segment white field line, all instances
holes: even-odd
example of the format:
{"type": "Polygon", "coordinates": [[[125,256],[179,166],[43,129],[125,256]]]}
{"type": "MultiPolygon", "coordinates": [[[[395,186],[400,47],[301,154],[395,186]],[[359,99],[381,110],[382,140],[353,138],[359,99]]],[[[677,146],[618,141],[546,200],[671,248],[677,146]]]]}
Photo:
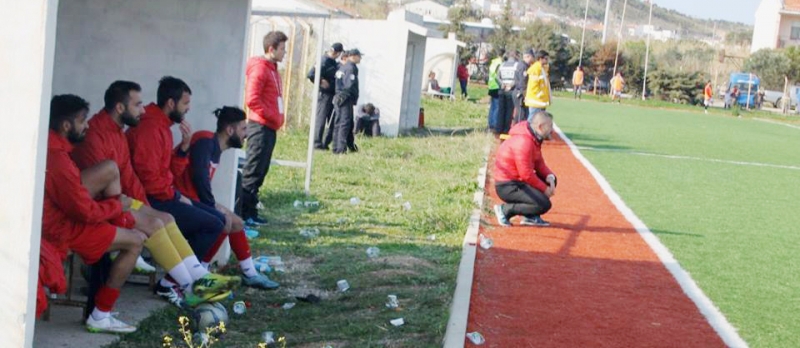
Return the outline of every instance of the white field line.
{"type": "Polygon", "coordinates": [[[800,129],[800,126],[795,125],[782,122],[759,118],[754,118],[754,120],[769,123],[784,126],[796,129],[800,129]]]}
{"type": "Polygon", "coordinates": [[[624,202],[598,170],[581,154],[578,148],[556,125],[555,130],[570,148],[573,154],[592,175],[610,200],[623,215],[633,226],[644,240],[656,254],[667,269],[677,281],[686,295],[690,298],[728,347],[747,347],[747,343],[739,336],[736,330],[697,285],[691,277],[680,265],[671,253],[649,229],[624,202]]]}
{"type": "Polygon", "coordinates": [[[472,285],[474,274],[474,266],[476,254],[476,246],[482,211],[490,145],[484,149],[484,165],[480,168],[477,179],[479,187],[472,200],[477,204],[470,217],[468,228],[465,234],[462,246],[462,255],[457,276],[455,291],[442,347],[449,348],[463,348],[465,343],[472,285]]]}
{"type": "Polygon", "coordinates": [[[601,152],[613,152],[633,155],[674,159],[689,160],[709,162],[746,166],[765,167],[772,168],[794,170],[800,170],[800,166],[783,165],[757,162],[738,161],[717,159],[677,155],[670,155],[642,152],[620,149],[606,149],[583,146],[574,146],[578,149],[581,150],[601,152]]]}

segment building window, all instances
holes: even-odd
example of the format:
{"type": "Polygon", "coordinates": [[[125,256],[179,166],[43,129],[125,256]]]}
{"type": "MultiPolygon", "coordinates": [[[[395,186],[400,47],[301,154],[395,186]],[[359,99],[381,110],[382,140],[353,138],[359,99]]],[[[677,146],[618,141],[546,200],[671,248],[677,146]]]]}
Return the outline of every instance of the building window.
{"type": "Polygon", "coordinates": [[[792,27],[791,28],[790,39],[793,40],[800,40],[800,23],[793,23],[792,27]]]}

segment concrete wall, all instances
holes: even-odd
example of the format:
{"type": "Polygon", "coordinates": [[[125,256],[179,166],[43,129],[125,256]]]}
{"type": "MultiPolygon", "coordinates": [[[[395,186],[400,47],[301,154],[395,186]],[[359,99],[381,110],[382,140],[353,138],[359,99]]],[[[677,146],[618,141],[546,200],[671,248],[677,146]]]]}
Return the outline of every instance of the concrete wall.
{"type": "Polygon", "coordinates": [[[782,5],[780,0],[761,0],[761,3],[757,9],[755,15],[755,22],[751,47],[751,53],[763,48],[773,49],[777,47],[778,41],[778,34],[780,22],[780,16],[779,12],[782,5]]]}
{"type": "MultiPolygon", "coordinates": [[[[408,122],[403,122],[401,128],[401,119],[407,117],[403,108],[405,73],[406,50],[409,42],[409,31],[402,23],[382,20],[354,20],[344,19],[329,21],[323,46],[328,48],[332,42],[341,42],[347,49],[358,48],[365,54],[359,67],[359,81],[360,93],[359,104],[371,102],[381,110],[381,128],[385,135],[396,136],[408,122]]],[[[409,97],[416,97],[418,106],[419,100],[419,83],[416,83],[417,93],[409,97]]],[[[421,64],[418,69],[423,69],[421,64]]]]}
{"type": "Polygon", "coordinates": [[[405,67],[406,71],[401,109],[401,116],[399,122],[400,132],[409,130],[418,126],[421,99],[423,75],[424,68],[427,37],[412,33],[409,33],[408,43],[409,43],[406,53],[406,62],[412,62],[405,67]]]}
{"type": "Polygon", "coordinates": [[[4,106],[5,119],[13,119],[13,126],[0,127],[0,186],[0,231],[4,241],[0,245],[0,263],[4,280],[0,290],[0,347],[30,347],[33,341],[36,289],[38,277],[38,268],[45,159],[46,155],[47,131],[56,23],[57,0],[27,0],[23,1],[4,1],[0,13],[0,49],[3,53],[0,57],[0,104],[4,106]]]}
{"type": "MultiPolygon", "coordinates": [[[[245,54],[245,42],[250,5],[250,0],[139,0],[135,1],[117,0],[61,0],[58,16],[58,26],[53,87],[53,94],[70,93],[79,95],[91,102],[91,113],[101,109],[103,93],[110,83],[118,79],[132,80],[142,85],[145,104],[155,100],[158,79],[166,74],[178,77],[187,82],[193,92],[191,111],[186,115],[194,130],[214,130],[216,119],[210,112],[223,105],[242,105],[243,85],[243,58],[245,54]]],[[[179,141],[177,127],[173,127],[175,142],[179,141]]]]}
{"type": "Polygon", "coordinates": [[[791,31],[792,27],[800,27],[800,15],[794,15],[784,14],[780,16],[780,23],[778,27],[778,32],[777,39],[778,43],[782,45],[776,47],[782,48],[800,45],[800,39],[791,39],[791,31]]]}
{"type": "Polygon", "coordinates": [[[449,8],[438,3],[428,0],[424,0],[406,4],[404,7],[406,10],[423,16],[429,16],[438,19],[445,20],[448,18],[448,14],[449,8]]]}

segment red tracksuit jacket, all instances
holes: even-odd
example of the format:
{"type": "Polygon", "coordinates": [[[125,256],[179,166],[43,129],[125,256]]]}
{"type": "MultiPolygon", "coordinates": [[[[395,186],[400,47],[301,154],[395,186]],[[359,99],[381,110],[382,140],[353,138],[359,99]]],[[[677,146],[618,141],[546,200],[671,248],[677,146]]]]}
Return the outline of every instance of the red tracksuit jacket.
{"type": "Polygon", "coordinates": [[[215,199],[211,190],[211,183],[220,160],[221,150],[219,143],[214,133],[210,131],[197,131],[192,137],[189,153],[189,165],[182,175],[175,178],[175,184],[180,193],[194,200],[205,204],[211,207],[215,207],[215,199]]]}
{"type": "Polygon", "coordinates": [[[277,65],[263,57],[253,57],[248,60],[246,71],[246,104],[249,109],[248,118],[250,121],[255,122],[274,130],[279,130],[282,126],[284,122],[284,109],[282,97],[281,82],[281,78],[277,70],[277,65]]]}
{"type": "Polygon", "coordinates": [[[138,126],[130,128],[126,133],[131,153],[131,162],[134,170],[143,185],[147,195],[159,200],[165,201],[174,199],[177,195],[173,185],[174,178],[182,175],[186,168],[188,161],[186,154],[181,152],[178,148],[173,149],[173,138],[170,129],[173,123],[156,104],[152,103],[145,107],[145,113],[142,117],[138,126]]]}
{"type": "Polygon", "coordinates": [[[122,205],[118,199],[105,199],[98,201],[94,200],[81,182],[80,171],[69,155],[73,148],[68,140],[51,130],[48,136],[48,151],[46,168],[42,231],[43,237],[60,250],[66,250],[69,243],[81,229],[74,228],[76,225],[100,223],[117,217],[122,213],[122,205]]]}
{"type": "Polygon", "coordinates": [[[535,137],[529,127],[527,122],[521,122],[511,128],[509,133],[510,138],[503,142],[498,149],[496,155],[495,169],[493,174],[496,182],[518,181],[526,183],[540,191],[545,192],[547,188],[545,181],[547,176],[553,173],[546,165],[542,156],[541,149],[542,142],[535,137]]]}
{"type": "Polygon", "coordinates": [[[120,180],[123,194],[146,203],[147,201],[145,191],[131,164],[130,151],[127,139],[122,128],[103,110],[91,118],[85,140],[76,146],[71,156],[81,170],[91,167],[104,160],[112,160],[118,165],[120,172],[120,180]]]}

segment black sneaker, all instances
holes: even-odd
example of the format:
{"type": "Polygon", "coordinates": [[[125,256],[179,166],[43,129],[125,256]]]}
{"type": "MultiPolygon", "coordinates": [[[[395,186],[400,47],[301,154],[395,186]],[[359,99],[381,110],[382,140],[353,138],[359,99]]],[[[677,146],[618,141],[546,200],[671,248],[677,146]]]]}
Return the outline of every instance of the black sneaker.
{"type": "Polygon", "coordinates": [[[181,290],[176,286],[169,286],[171,287],[164,286],[158,281],[154,289],[154,293],[167,301],[177,307],[182,309],[187,307],[187,304],[185,303],[184,296],[181,290]]]}

